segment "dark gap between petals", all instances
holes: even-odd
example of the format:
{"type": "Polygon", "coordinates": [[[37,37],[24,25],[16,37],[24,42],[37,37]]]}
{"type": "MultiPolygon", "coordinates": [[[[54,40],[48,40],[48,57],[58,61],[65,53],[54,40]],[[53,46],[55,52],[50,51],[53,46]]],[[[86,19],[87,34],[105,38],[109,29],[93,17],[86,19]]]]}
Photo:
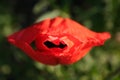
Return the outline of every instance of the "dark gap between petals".
{"type": "Polygon", "coordinates": [[[36,49],[36,46],[34,41],[29,45],[34,49],[36,49]]]}
{"type": "Polygon", "coordinates": [[[59,45],[57,45],[49,41],[45,41],[44,44],[49,48],[61,48],[62,49],[66,47],[67,45],[60,42],[59,45]]]}

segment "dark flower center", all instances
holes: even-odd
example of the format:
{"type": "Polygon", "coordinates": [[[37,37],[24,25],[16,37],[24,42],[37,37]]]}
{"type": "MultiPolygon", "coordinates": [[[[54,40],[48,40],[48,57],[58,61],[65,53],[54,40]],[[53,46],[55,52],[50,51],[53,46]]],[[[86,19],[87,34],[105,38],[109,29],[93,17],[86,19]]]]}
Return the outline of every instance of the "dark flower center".
{"type": "Polygon", "coordinates": [[[45,41],[44,44],[49,48],[61,48],[62,49],[66,47],[67,45],[63,43],[61,43],[61,42],[57,45],[49,41],[45,41]]]}

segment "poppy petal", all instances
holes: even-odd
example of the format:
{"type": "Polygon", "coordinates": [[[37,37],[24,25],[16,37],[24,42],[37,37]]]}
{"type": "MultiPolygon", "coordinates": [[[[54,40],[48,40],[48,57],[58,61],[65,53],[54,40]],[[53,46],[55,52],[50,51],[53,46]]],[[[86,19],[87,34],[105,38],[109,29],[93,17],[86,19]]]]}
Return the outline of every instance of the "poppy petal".
{"type": "Polygon", "coordinates": [[[65,18],[57,17],[53,19],[49,19],[49,18],[33,25],[27,28],[17,32],[9,36],[8,37],[8,41],[21,49],[28,55],[33,59],[42,63],[45,64],[51,65],[64,64],[64,65],[71,64],[79,60],[87,54],[87,52],[91,50],[93,48],[91,47],[103,45],[105,41],[111,37],[109,33],[108,32],[98,33],[90,30],[78,23],[68,18],[65,18]],[[30,45],[34,40],[36,49],[34,50],[30,45]]]}
{"type": "Polygon", "coordinates": [[[66,32],[72,35],[74,35],[74,37],[78,39],[80,41],[87,44],[91,44],[91,46],[94,46],[103,45],[103,44],[106,40],[110,38],[110,34],[107,32],[100,33],[94,32],[85,27],[80,24],[79,24],[76,22],[67,18],[66,19],[64,23],[68,28],[67,30],[69,30],[66,32]]]}

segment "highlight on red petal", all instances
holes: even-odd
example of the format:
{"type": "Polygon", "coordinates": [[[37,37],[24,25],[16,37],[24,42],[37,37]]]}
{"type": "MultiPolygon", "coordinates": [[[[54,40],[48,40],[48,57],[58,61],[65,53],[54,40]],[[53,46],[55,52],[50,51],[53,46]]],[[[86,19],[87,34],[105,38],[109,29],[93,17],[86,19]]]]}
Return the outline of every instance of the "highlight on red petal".
{"type": "Polygon", "coordinates": [[[51,65],[55,65],[60,64],[65,65],[72,64],[81,59],[95,46],[99,46],[104,44],[105,41],[111,37],[109,33],[107,32],[99,33],[92,31],[80,24],[68,18],[67,18],[55,17],[57,18],[43,20],[42,22],[36,23],[29,27],[19,31],[9,36],[8,37],[8,41],[25,52],[26,54],[34,60],[40,62],[44,64],[51,65]],[[33,42],[35,42],[35,47],[37,48],[32,48],[32,46],[30,44],[33,42]]]}

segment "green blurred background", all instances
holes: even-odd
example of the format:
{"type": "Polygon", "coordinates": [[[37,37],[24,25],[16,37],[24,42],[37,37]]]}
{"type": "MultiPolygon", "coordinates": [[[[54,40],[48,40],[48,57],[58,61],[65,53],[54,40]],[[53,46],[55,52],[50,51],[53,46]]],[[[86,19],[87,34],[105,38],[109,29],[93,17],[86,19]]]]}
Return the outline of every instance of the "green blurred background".
{"type": "Polygon", "coordinates": [[[0,0],[0,80],[120,80],[120,0],[0,0]],[[49,66],[36,62],[32,60],[25,54],[19,49],[15,47],[7,42],[6,37],[11,34],[34,23],[34,22],[43,20],[44,19],[49,17],[53,18],[57,16],[68,17],[84,25],[92,30],[99,32],[107,31],[111,33],[112,34],[112,38],[106,42],[104,46],[98,47],[93,48],[84,58],[77,62],[71,65],[65,66],[60,65],[56,66],[49,66]]]}

